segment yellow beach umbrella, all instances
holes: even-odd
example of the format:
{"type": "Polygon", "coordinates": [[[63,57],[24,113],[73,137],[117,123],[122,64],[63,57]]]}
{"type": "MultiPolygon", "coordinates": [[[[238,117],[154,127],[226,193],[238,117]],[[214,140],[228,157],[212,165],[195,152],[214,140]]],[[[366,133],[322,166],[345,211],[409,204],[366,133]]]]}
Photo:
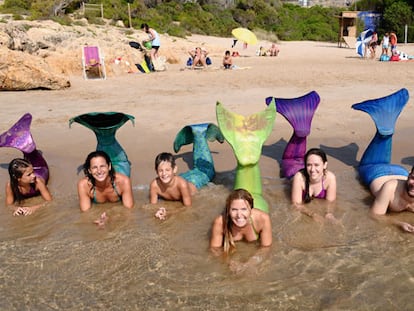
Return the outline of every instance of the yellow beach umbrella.
{"type": "Polygon", "coordinates": [[[253,32],[246,28],[236,28],[232,30],[232,34],[235,38],[248,44],[249,44],[253,45],[257,43],[257,38],[255,34],[253,32]]]}

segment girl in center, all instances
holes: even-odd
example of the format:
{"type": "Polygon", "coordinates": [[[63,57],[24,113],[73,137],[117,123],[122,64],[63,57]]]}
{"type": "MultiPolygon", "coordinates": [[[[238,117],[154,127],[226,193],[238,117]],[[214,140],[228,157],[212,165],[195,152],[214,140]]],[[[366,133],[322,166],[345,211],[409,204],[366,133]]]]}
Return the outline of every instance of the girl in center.
{"type": "Polygon", "coordinates": [[[235,242],[243,240],[249,242],[259,241],[261,246],[266,247],[272,245],[272,231],[270,218],[268,214],[258,209],[254,209],[253,198],[249,192],[243,189],[235,189],[227,198],[224,213],[216,217],[213,224],[210,245],[211,248],[223,248],[225,253],[229,253],[232,248],[235,248],[235,242]]]}
{"type": "Polygon", "coordinates": [[[101,203],[122,201],[123,207],[132,208],[134,204],[131,181],[129,177],[120,173],[114,171],[109,155],[103,151],[94,151],[88,155],[83,166],[85,177],[78,181],[78,192],[80,208],[82,212],[89,210],[93,203],[101,203]]]}
{"type": "MultiPolygon", "coordinates": [[[[318,148],[312,148],[307,151],[304,158],[305,168],[297,172],[293,177],[291,196],[292,203],[303,213],[313,218],[318,216],[314,212],[304,206],[304,203],[309,203],[313,198],[324,199],[331,202],[336,200],[336,178],[333,172],[329,171],[327,168],[328,163],[326,153],[322,150],[318,148]]],[[[328,218],[333,217],[332,213],[329,210],[325,217],[328,218]]]]}

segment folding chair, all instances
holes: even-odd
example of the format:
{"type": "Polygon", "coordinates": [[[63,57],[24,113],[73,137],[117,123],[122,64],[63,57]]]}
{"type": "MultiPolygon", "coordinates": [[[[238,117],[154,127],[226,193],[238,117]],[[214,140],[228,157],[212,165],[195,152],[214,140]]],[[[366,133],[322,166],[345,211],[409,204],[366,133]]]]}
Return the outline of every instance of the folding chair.
{"type": "Polygon", "coordinates": [[[82,56],[83,74],[85,79],[106,79],[106,73],[104,60],[104,56],[101,54],[98,46],[84,46],[82,50],[82,56]]]}

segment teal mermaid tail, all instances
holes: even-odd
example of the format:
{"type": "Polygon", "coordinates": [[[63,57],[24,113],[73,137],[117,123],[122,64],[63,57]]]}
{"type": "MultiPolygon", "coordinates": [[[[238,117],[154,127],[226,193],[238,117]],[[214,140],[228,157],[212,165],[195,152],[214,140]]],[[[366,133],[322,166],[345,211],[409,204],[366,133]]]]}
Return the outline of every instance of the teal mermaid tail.
{"type": "Polygon", "coordinates": [[[32,115],[30,113],[26,113],[7,131],[0,135],[0,147],[11,147],[19,150],[23,152],[24,158],[29,161],[32,165],[36,176],[41,177],[47,184],[49,177],[49,170],[48,165],[46,161],[43,157],[41,152],[36,149],[36,145],[33,139],[30,131],[30,127],[32,119],[32,115]]]}
{"type": "Polygon", "coordinates": [[[404,88],[392,94],[381,98],[366,101],[352,105],[352,109],[360,110],[366,112],[370,115],[374,122],[377,130],[375,135],[365,151],[360,162],[358,169],[360,178],[365,185],[369,186],[373,180],[381,176],[394,175],[408,176],[407,170],[400,165],[390,164],[392,152],[392,139],[394,132],[396,122],[402,110],[407,103],[409,98],[409,94],[407,89],[404,88]]]}
{"type": "Polygon", "coordinates": [[[174,151],[177,153],[183,145],[187,145],[193,143],[193,164],[194,168],[184,173],[180,174],[183,178],[192,183],[199,189],[206,185],[214,178],[215,174],[214,163],[207,141],[211,141],[212,142],[216,140],[223,144],[224,138],[219,128],[215,124],[209,123],[204,123],[202,124],[197,124],[185,126],[177,135],[174,141],[174,151]]]}
{"type": "Polygon", "coordinates": [[[118,112],[93,112],[80,115],[70,119],[69,122],[69,127],[74,122],[81,124],[90,129],[95,133],[97,140],[97,145],[96,150],[105,151],[109,156],[116,172],[119,172],[127,176],[130,176],[130,163],[126,153],[117,140],[115,136],[117,130],[129,120],[134,124],[134,118],[133,116],[118,112]]]}
{"type": "Polygon", "coordinates": [[[291,125],[294,131],[283,153],[281,165],[281,176],[290,178],[298,171],[304,167],[304,158],[307,148],[307,137],[310,133],[312,120],[315,112],[320,102],[320,98],[317,92],[313,91],[298,98],[284,98],[266,97],[266,105],[268,105],[274,100],[276,104],[276,109],[291,125]]]}
{"type": "Polygon", "coordinates": [[[262,188],[260,168],[258,164],[261,154],[263,144],[272,131],[276,114],[276,107],[273,100],[264,111],[245,117],[231,112],[225,109],[221,103],[217,102],[216,111],[217,119],[220,129],[228,143],[230,144],[234,152],[237,161],[237,165],[234,189],[242,188],[250,192],[254,199],[254,207],[267,212],[269,211],[268,205],[262,195],[262,188]]]}

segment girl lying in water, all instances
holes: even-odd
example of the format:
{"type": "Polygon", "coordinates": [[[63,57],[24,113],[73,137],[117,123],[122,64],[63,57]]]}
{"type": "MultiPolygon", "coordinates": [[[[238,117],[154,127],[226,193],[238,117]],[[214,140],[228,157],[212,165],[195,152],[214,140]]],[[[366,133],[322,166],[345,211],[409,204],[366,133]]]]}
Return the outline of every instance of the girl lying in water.
{"type": "Polygon", "coordinates": [[[212,228],[210,243],[210,249],[216,254],[224,253],[229,254],[232,249],[235,249],[237,241],[260,242],[261,249],[245,263],[230,261],[230,269],[235,272],[241,272],[261,262],[263,258],[262,252],[272,245],[272,230],[270,218],[268,214],[258,209],[254,209],[253,198],[249,192],[243,189],[236,189],[227,197],[224,213],[215,218],[212,228]]]}
{"type": "MultiPolygon", "coordinates": [[[[296,173],[293,177],[291,197],[291,201],[299,211],[317,220],[320,216],[302,204],[305,203],[309,203],[313,198],[324,199],[331,202],[336,200],[336,178],[334,174],[326,168],[328,164],[326,153],[322,150],[317,148],[312,148],[306,153],[304,158],[305,168],[296,173]]],[[[324,218],[333,220],[335,219],[329,208],[324,218]]]]}
{"type": "Polygon", "coordinates": [[[10,180],[6,185],[6,205],[10,206],[14,204],[14,210],[13,215],[30,215],[39,208],[45,205],[45,203],[51,201],[52,197],[46,185],[46,181],[41,177],[35,175],[33,167],[29,161],[17,157],[10,162],[8,169],[10,180]],[[28,198],[34,197],[40,195],[47,202],[31,206],[21,206],[23,201],[28,198]]]}

